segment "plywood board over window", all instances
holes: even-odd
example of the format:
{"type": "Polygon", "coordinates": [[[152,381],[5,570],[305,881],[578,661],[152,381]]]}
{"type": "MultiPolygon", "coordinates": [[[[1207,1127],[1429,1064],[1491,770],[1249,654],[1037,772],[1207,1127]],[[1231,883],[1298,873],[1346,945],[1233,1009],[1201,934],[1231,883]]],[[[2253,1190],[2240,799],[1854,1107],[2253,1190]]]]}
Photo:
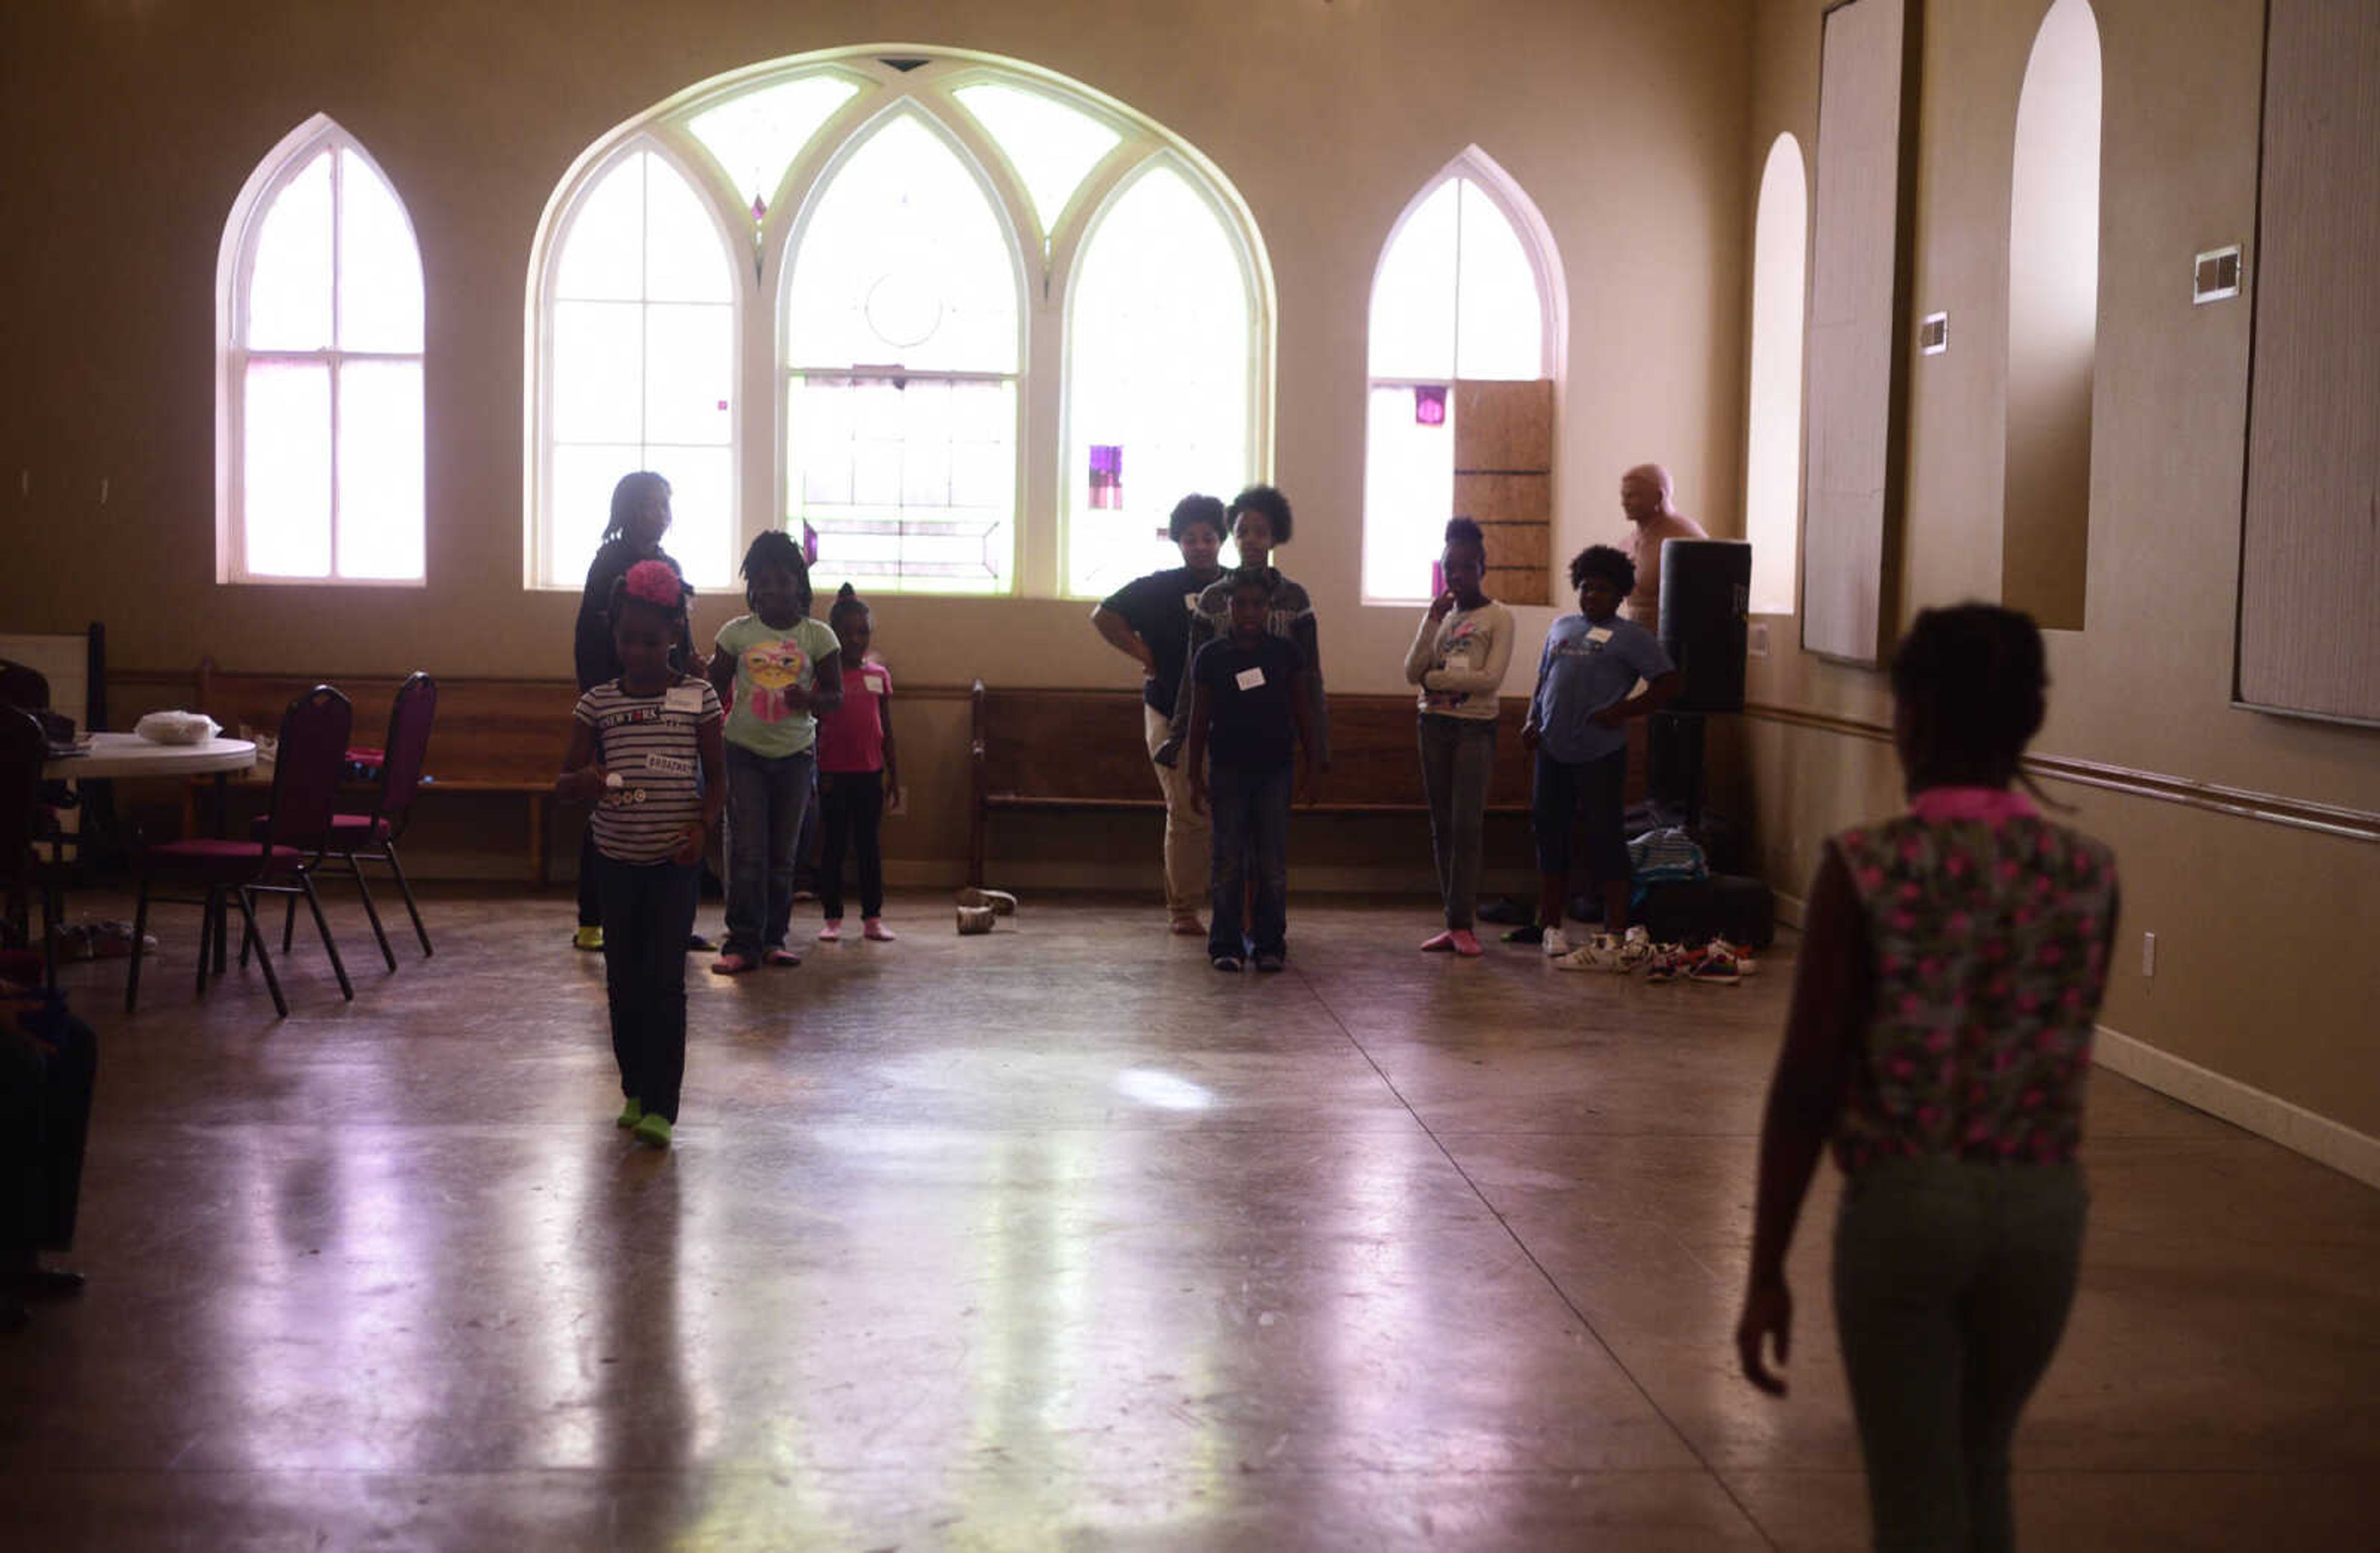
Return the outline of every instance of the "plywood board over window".
{"type": "Polygon", "coordinates": [[[2368,0],[2272,0],[2268,23],[2254,318],[2238,629],[2237,698],[2260,709],[2380,724],[2380,10],[2368,0]]]}
{"type": "Polygon", "coordinates": [[[1486,593],[1505,603],[1545,604],[1549,602],[1553,383],[1543,381],[1458,381],[1454,386],[1454,512],[1480,523],[1487,543],[1486,593]]]}
{"type": "Polygon", "coordinates": [[[1913,114],[1919,66],[1919,13],[1901,0],[1845,0],[1826,14],[1822,49],[1814,256],[1807,360],[1803,644],[1811,652],[1864,663],[1880,661],[1892,627],[1883,608],[1897,546],[1902,495],[1906,412],[1904,383],[1911,276],[1910,196],[1915,170],[1913,114]]]}

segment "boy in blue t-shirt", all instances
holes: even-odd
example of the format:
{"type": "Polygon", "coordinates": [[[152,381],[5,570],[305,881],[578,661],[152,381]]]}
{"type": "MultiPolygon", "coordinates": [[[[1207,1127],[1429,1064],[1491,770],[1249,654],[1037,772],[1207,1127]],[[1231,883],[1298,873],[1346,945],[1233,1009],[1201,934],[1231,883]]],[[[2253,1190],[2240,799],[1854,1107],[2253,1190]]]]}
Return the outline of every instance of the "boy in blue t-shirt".
{"type": "Polygon", "coordinates": [[[1293,642],[1267,631],[1270,594],[1264,573],[1245,569],[1232,575],[1231,633],[1200,647],[1189,672],[1192,696],[1186,759],[1193,807],[1212,815],[1209,957],[1216,969],[1237,972],[1251,952],[1257,971],[1279,972],[1285,957],[1286,834],[1299,751],[1305,751],[1306,780],[1311,787],[1314,744],[1306,701],[1307,657],[1293,642]],[[1246,931],[1243,933],[1244,868],[1252,859],[1256,877],[1246,931]]]}
{"type": "Polygon", "coordinates": [[[1507,941],[1540,941],[1549,955],[1563,955],[1565,968],[1632,971],[1650,956],[1643,931],[1628,932],[1631,873],[1623,830],[1627,720],[1658,711],[1682,692],[1682,679],[1655,637],[1616,613],[1633,588],[1635,569],[1629,556],[1612,547],[1593,545],[1572,559],[1570,575],[1582,612],[1555,620],[1543,648],[1536,685],[1521,734],[1524,748],[1535,754],[1531,818],[1541,879],[1536,924],[1506,934],[1507,941]],[[1602,933],[1573,954],[1560,931],[1573,823],[1583,818],[1587,833],[1588,861],[1605,904],[1602,933]],[[1640,679],[1647,683],[1644,692],[1632,694],[1640,679]]]}

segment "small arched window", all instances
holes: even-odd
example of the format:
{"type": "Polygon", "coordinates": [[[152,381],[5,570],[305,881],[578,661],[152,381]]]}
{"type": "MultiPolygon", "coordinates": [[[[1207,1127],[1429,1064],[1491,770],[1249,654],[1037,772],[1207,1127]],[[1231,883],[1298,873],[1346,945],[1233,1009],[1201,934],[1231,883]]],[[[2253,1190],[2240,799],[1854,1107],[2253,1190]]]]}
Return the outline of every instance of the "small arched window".
{"type": "Polygon", "coordinates": [[[2012,166],[2010,247],[2002,596],[2005,604],[2028,611],[2046,628],[2082,629],[2084,624],[2088,560],[2093,389],[2097,311],[2102,65],[2099,33],[2088,0],[2054,0],[2036,36],[2019,98],[2012,166]]]}
{"type": "Polygon", "coordinates": [[[332,120],[319,115],[284,140],[249,178],[226,225],[218,271],[218,580],[419,583],[424,578],[423,286],[416,237],[400,199],[363,147],[332,120]]]}
{"type": "Polygon", "coordinates": [[[1750,608],[1755,613],[1793,613],[1800,523],[1803,329],[1808,211],[1807,183],[1801,146],[1788,132],[1774,141],[1763,172],[1755,217],[1746,456],[1746,537],[1754,547],[1750,608]]]}
{"type": "Polygon", "coordinates": [[[1542,602],[1550,512],[1550,391],[1559,376],[1564,291],[1549,231],[1524,192],[1493,161],[1473,147],[1440,172],[1407,207],[1391,233],[1376,271],[1370,312],[1363,592],[1366,602],[1409,603],[1430,598],[1444,525],[1460,511],[1479,519],[1488,531],[1490,572],[1534,572],[1542,602]],[[1501,455],[1493,470],[1464,468],[1459,385],[1534,382],[1548,385],[1543,438],[1517,467],[1501,455]]]}

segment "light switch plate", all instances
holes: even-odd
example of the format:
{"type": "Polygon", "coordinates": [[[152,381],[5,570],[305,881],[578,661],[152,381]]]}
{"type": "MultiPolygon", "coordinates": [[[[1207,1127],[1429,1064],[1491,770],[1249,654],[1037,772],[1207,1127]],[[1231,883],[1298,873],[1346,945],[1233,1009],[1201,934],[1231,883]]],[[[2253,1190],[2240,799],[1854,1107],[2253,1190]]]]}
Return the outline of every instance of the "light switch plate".
{"type": "Polygon", "coordinates": [[[2241,247],[2237,244],[2197,254],[2194,261],[2193,304],[2199,305],[2240,296],[2242,286],[2244,265],[2241,247]]]}
{"type": "Polygon", "coordinates": [[[1945,354],[1948,347],[1948,312],[1935,312],[1921,319],[1919,334],[1921,354],[1930,356],[1945,354]]]}

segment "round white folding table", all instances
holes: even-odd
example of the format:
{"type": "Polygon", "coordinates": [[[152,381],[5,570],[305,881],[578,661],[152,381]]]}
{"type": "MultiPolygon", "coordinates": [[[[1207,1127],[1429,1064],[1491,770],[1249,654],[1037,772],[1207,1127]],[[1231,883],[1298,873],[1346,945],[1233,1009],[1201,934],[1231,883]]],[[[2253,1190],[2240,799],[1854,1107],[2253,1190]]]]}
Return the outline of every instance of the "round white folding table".
{"type": "Polygon", "coordinates": [[[95,733],[90,735],[85,753],[47,759],[42,770],[44,780],[131,779],[212,774],[220,776],[250,769],[256,764],[257,750],[252,741],[217,736],[192,745],[161,744],[129,733],[95,733]]]}

